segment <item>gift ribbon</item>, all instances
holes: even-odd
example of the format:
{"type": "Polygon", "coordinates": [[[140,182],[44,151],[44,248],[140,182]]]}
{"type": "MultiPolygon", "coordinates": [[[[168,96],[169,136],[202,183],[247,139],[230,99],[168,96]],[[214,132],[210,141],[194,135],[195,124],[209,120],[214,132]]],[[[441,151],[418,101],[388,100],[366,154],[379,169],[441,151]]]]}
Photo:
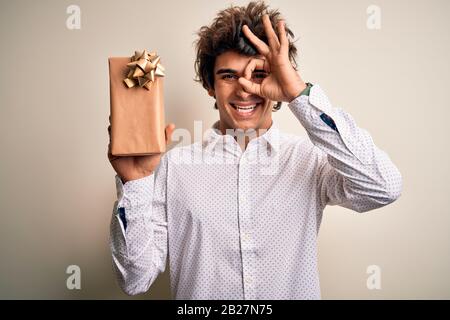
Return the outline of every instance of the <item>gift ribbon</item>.
{"type": "Polygon", "coordinates": [[[128,88],[136,86],[144,87],[148,90],[150,90],[151,83],[155,80],[155,76],[163,77],[165,69],[160,62],[160,57],[154,52],[147,52],[147,50],[142,51],[144,52],[135,51],[135,55],[131,57],[131,62],[127,64],[130,69],[128,74],[124,81],[128,88]]]}

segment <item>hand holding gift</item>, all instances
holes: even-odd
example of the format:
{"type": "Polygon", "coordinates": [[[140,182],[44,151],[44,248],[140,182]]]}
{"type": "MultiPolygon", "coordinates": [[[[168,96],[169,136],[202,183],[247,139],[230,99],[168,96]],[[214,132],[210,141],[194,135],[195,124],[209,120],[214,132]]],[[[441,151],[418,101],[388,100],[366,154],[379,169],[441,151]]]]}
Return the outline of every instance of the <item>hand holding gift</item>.
{"type": "MultiPolygon", "coordinates": [[[[112,166],[121,179],[123,183],[126,183],[127,181],[139,179],[147,176],[153,173],[159,164],[161,156],[161,153],[154,154],[145,156],[113,156],[111,153],[111,143],[108,146],[108,158],[112,166]]],[[[171,140],[171,136],[175,128],[175,124],[169,124],[165,129],[165,141],[166,145],[170,144],[171,140]]],[[[111,131],[111,126],[108,127],[108,133],[111,140],[110,129],[111,131]]]]}
{"type": "Polygon", "coordinates": [[[110,125],[108,129],[110,140],[108,148],[108,157],[114,169],[124,182],[141,178],[152,173],[159,163],[161,155],[165,150],[171,134],[174,129],[174,125],[169,125],[164,130],[164,107],[163,86],[164,68],[160,62],[160,57],[154,52],[149,52],[145,50],[141,52],[137,51],[132,57],[109,57],[110,97],[110,125]]]}

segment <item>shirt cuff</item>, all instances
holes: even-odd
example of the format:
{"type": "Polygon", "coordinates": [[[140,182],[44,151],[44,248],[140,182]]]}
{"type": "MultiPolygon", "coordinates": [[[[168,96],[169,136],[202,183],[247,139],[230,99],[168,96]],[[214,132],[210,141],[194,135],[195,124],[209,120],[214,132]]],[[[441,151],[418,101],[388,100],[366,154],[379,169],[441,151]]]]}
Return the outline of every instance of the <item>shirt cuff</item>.
{"type": "Polygon", "coordinates": [[[150,175],[139,179],[127,181],[124,185],[121,179],[117,174],[115,177],[118,203],[117,208],[128,208],[148,204],[151,198],[151,192],[153,191],[154,179],[154,172],[150,175]]]}
{"type": "Polygon", "coordinates": [[[314,84],[308,83],[306,83],[306,88],[301,92],[299,96],[306,95],[304,96],[308,96],[310,95],[310,91],[313,85],[314,84]]]}
{"type": "Polygon", "coordinates": [[[306,83],[306,88],[295,98],[289,103],[291,103],[295,100],[302,96],[308,96],[310,95],[310,91],[313,86],[314,85],[310,83],[306,83]]]}
{"type": "Polygon", "coordinates": [[[309,95],[301,95],[296,98],[292,101],[288,105],[291,110],[299,119],[303,119],[302,123],[308,127],[307,129],[315,125],[326,124],[335,130],[340,129],[336,122],[337,128],[333,128],[333,126],[330,126],[331,122],[327,122],[322,115],[324,113],[328,117],[334,120],[336,117],[335,111],[321,87],[317,84],[310,86],[309,95]]]}
{"type": "Polygon", "coordinates": [[[371,153],[361,148],[361,144],[359,138],[360,133],[353,119],[341,109],[333,107],[325,93],[319,85],[315,84],[311,88],[309,96],[302,95],[293,100],[288,106],[294,114],[300,121],[308,133],[318,134],[328,127],[330,131],[340,135],[344,144],[351,153],[364,164],[370,164],[372,160],[371,153]]]}

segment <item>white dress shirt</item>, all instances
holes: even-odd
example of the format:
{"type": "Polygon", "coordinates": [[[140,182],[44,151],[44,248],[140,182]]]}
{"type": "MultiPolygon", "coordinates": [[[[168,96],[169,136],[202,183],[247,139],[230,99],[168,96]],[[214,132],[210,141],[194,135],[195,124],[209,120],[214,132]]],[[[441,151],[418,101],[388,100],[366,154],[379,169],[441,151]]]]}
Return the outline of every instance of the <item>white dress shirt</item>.
{"type": "Polygon", "coordinates": [[[289,103],[289,107],[308,133],[309,138],[282,133],[273,123],[267,132],[251,140],[244,152],[231,135],[223,135],[215,128],[209,129],[202,141],[186,146],[172,149],[163,156],[157,170],[150,176],[122,184],[121,179],[116,175],[117,196],[111,224],[111,245],[113,264],[121,288],[129,295],[146,292],[160,273],[165,270],[167,257],[170,264],[170,280],[172,296],[177,299],[320,299],[320,290],[317,257],[317,236],[325,205],[339,205],[362,213],[391,203],[401,195],[402,181],[399,171],[386,154],[375,146],[368,132],[358,127],[350,115],[331,105],[327,97],[318,85],[313,85],[309,96],[302,95],[289,103]]]}

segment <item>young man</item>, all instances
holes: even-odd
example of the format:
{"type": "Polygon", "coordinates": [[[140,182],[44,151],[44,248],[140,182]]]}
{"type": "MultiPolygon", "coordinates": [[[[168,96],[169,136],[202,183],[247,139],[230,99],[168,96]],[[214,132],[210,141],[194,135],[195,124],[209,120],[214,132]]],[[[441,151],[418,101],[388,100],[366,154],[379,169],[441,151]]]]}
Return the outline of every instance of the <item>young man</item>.
{"type": "MultiPolygon", "coordinates": [[[[178,299],[320,299],[320,291],[317,261],[317,235],[325,205],[339,205],[360,212],[368,211],[388,204],[399,198],[401,191],[401,175],[387,155],[375,146],[369,134],[358,127],[350,116],[340,109],[334,108],[318,85],[305,84],[293,65],[296,49],[290,39],[293,35],[280,18],[277,11],[269,10],[264,3],[251,3],[246,7],[234,7],[221,11],[211,25],[200,29],[197,45],[196,71],[202,84],[216,101],[220,119],[200,142],[170,151],[163,156],[109,158],[117,174],[116,179],[118,198],[111,223],[111,247],[114,266],[121,287],[128,295],[146,292],[165,267],[169,251],[171,294],[178,299]],[[281,133],[272,121],[272,108],[279,108],[278,102],[287,102],[291,111],[307,131],[309,139],[281,133]]],[[[170,138],[174,125],[166,127],[166,136],[170,138]]]]}

